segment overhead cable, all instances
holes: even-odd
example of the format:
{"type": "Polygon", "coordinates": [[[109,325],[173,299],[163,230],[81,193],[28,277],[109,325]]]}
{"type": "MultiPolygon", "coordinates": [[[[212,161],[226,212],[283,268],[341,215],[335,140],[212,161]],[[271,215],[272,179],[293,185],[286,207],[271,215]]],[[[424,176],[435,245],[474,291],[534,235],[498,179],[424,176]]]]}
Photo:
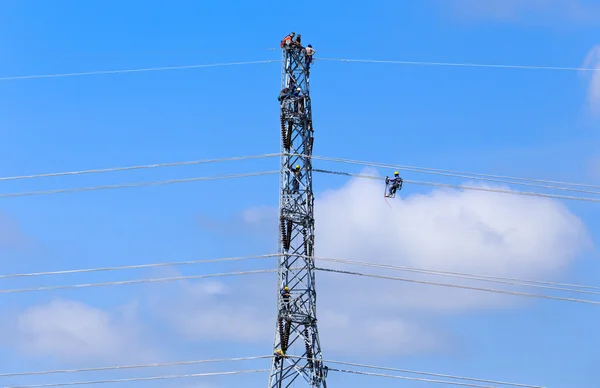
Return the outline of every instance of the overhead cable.
{"type": "Polygon", "coordinates": [[[129,183],[109,185],[88,187],[84,187],[60,189],[24,192],[0,194],[0,198],[17,197],[40,195],[44,195],[64,193],[68,193],[114,189],[151,186],[168,185],[172,184],[196,182],[204,181],[230,179],[234,179],[267,175],[279,174],[279,171],[264,171],[262,172],[248,173],[207,177],[200,177],[157,181],[129,183]]]}
{"type": "Polygon", "coordinates": [[[458,380],[487,383],[498,385],[510,386],[526,388],[546,388],[541,386],[516,383],[475,378],[465,377],[454,375],[435,373],[411,370],[387,367],[378,366],[332,360],[323,360],[323,363],[343,365],[359,367],[369,369],[383,370],[421,375],[436,377],[447,378],[458,380]]]}
{"type": "MultiPolygon", "coordinates": [[[[579,289],[600,289],[598,286],[594,286],[546,281],[523,279],[458,272],[454,272],[413,267],[341,259],[298,255],[300,257],[320,261],[345,264],[412,272],[490,282],[543,288],[553,290],[586,293],[600,295],[600,292],[586,291],[579,289]]],[[[156,268],[161,267],[205,264],[221,262],[276,258],[283,254],[271,254],[198,260],[164,262],[117,266],[50,271],[44,272],[22,273],[0,275],[0,279],[57,275],[87,273],[117,271],[133,269],[156,268]]]]}
{"type": "Polygon", "coordinates": [[[495,388],[497,387],[486,385],[482,385],[470,383],[465,383],[443,380],[428,379],[415,377],[393,375],[376,373],[359,371],[341,369],[333,368],[329,368],[329,371],[362,375],[374,377],[382,377],[391,378],[414,381],[442,384],[460,386],[478,388],[495,388]]]}
{"type": "Polygon", "coordinates": [[[563,71],[577,71],[596,72],[600,71],[598,68],[578,67],[565,67],[547,66],[525,65],[486,64],[470,63],[437,62],[425,61],[411,61],[389,60],[377,60],[355,59],[329,58],[316,58],[321,61],[328,61],[352,63],[392,64],[401,65],[426,66],[464,67],[493,68],[515,69],[538,70],[563,71]]]}
{"type": "MultiPolygon", "coordinates": [[[[175,281],[199,279],[218,277],[223,277],[248,275],[277,272],[277,269],[264,269],[262,270],[258,270],[234,272],[210,274],[171,277],[140,279],[94,283],[69,285],[49,286],[15,289],[0,289],[0,294],[17,293],[40,291],[46,291],[70,289],[75,289],[110,286],[148,283],[171,282],[175,281]]],[[[296,270],[299,268],[294,268],[290,270],[296,270]]]]}
{"type": "Polygon", "coordinates": [[[39,75],[1,77],[0,81],[8,81],[30,79],[55,78],[59,78],[79,76],[116,74],[135,73],[164,71],[181,70],[215,67],[236,66],[258,64],[266,64],[270,63],[281,62],[281,60],[265,60],[261,61],[234,62],[226,63],[201,64],[191,65],[176,66],[164,67],[141,68],[133,69],[109,70],[82,72],[49,74],[39,75]]]}
{"type": "Polygon", "coordinates": [[[578,189],[564,186],[585,186],[600,189],[600,186],[575,183],[551,181],[547,181],[535,179],[508,177],[496,177],[485,174],[480,174],[447,170],[438,170],[434,169],[417,167],[386,164],[379,163],[338,158],[312,156],[313,159],[318,160],[328,161],[366,166],[372,167],[387,168],[398,170],[415,172],[419,173],[444,176],[467,179],[490,182],[526,186],[549,189],[600,195],[600,191],[578,189]],[[539,183],[548,183],[543,185],[539,183]]]}
{"type": "Polygon", "coordinates": [[[217,372],[199,373],[191,374],[169,375],[146,377],[129,378],[106,380],[86,381],[59,383],[28,385],[14,386],[6,386],[3,388],[35,388],[56,387],[65,386],[84,385],[128,382],[141,381],[164,380],[188,378],[201,377],[232,375],[251,373],[268,372],[270,369],[261,369],[259,370],[243,370],[223,372],[217,372]]]}
{"type": "MultiPolygon", "coordinates": [[[[526,192],[478,187],[431,182],[408,180],[405,179],[403,182],[418,185],[440,187],[466,190],[470,190],[515,195],[539,197],[579,201],[600,203],[600,198],[581,197],[530,192],[526,192]]],[[[377,176],[365,175],[329,170],[313,169],[314,172],[354,177],[363,179],[367,179],[383,181],[385,178],[377,176]]]]}
{"type": "MultiPolygon", "coordinates": [[[[400,266],[347,260],[315,257],[316,260],[329,262],[362,266],[411,272],[450,277],[489,282],[522,286],[547,289],[559,291],[563,291],[596,295],[600,295],[600,292],[590,291],[579,289],[551,286],[551,285],[533,283],[526,280],[521,280],[497,277],[486,277],[477,275],[455,272],[451,272],[434,270],[422,269],[404,266],[400,266]]],[[[589,288],[600,288],[592,286],[569,285],[572,287],[589,288]]],[[[552,282],[544,282],[546,283],[553,284],[552,282]]]]}
{"type": "Polygon", "coordinates": [[[175,262],[168,262],[144,264],[106,267],[78,269],[27,273],[18,273],[14,274],[0,275],[0,279],[27,277],[33,277],[51,275],[58,275],[84,273],[114,271],[133,269],[155,268],[159,267],[204,264],[231,261],[238,261],[254,259],[262,259],[266,258],[279,257],[279,254],[268,254],[266,255],[262,255],[239,257],[232,257],[202,260],[183,261],[175,262]]]}
{"type": "MultiPolygon", "coordinates": [[[[393,64],[400,65],[425,66],[466,67],[491,68],[519,69],[538,70],[592,72],[599,71],[595,68],[577,67],[565,67],[522,65],[487,64],[467,63],[438,62],[418,61],[377,60],[359,59],[325,58],[315,58],[316,61],[344,62],[349,63],[393,64]]],[[[140,68],[134,69],[108,70],[82,72],[49,74],[39,75],[14,76],[4,77],[0,78],[0,81],[6,81],[31,79],[73,77],[76,76],[118,74],[150,72],[179,70],[203,68],[258,64],[278,63],[282,60],[265,60],[261,61],[235,62],[225,63],[201,64],[161,67],[140,68]]]]}
{"type": "Polygon", "coordinates": [[[189,365],[194,365],[208,363],[230,362],[254,360],[260,359],[271,358],[274,356],[254,356],[252,357],[226,358],[188,361],[169,362],[161,363],[113,366],[90,368],[71,369],[53,370],[42,371],[22,372],[6,373],[0,374],[0,378],[26,376],[41,375],[58,374],[106,371],[117,370],[136,369],[160,367],[178,366],[189,365]]]}
{"type": "Polygon", "coordinates": [[[314,268],[317,270],[327,272],[359,276],[381,279],[400,281],[404,282],[447,287],[452,288],[480,291],[502,294],[535,298],[554,300],[564,301],[596,305],[600,305],[600,301],[588,300],[553,296],[540,294],[532,294],[513,291],[495,289],[453,284],[443,283],[421,280],[372,274],[368,274],[359,272],[340,270],[329,268],[314,268]]]}
{"type": "Polygon", "coordinates": [[[210,159],[187,161],[161,163],[157,163],[144,165],[127,166],[107,168],[72,171],[52,173],[43,173],[39,174],[4,177],[0,177],[0,181],[5,181],[29,179],[49,177],[68,176],[80,175],[98,173],[102,173],[115,172],[145,169],[150,169],[166,167],[174,167],[190,165],[195,165],[211,163],[217,163],[229,161],[233,161],[259,159],[280,156],[280,153],[272,153],[268,154],[256,155],[248,156],[230,157],[214,159],[210,159]]]}

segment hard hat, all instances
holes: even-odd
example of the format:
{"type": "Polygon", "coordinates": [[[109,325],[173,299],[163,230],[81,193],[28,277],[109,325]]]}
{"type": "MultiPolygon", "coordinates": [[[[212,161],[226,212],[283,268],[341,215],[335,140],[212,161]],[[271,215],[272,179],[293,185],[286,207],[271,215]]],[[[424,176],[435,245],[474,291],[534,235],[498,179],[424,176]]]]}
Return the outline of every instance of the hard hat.
{"type": "Polygon", "coordinates": [[[299,87],[298,86],[297,91],[301,91],[301,88],[299,87]]]}
{"type": "Polygon", "coordinates": [[[288,291],[289,289],[288,285],[287,287],[286,285],[284,288],[285,291],[288,291]]]}
{"type": "Polygon", "coordinates": [[[300,169],[300,165],[296,165],[295,167],[296,169],[300,169]]]}
{"type": "Polygon", "coordinates": [[[307,47],[312,48],[312,45],[310,44],[308,44],[307,47]]]}
{"type": "Polygon", "coordinates": [[[397,171],[393,173],[395,174],[393,175],[399,175],[399,172],[397,171]]]}

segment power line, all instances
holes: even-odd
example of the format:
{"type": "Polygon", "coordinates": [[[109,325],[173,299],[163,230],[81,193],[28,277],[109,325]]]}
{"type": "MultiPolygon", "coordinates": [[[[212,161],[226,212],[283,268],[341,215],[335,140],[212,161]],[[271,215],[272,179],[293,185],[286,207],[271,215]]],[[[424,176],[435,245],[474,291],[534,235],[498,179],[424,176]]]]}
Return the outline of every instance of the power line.
{"type": "Polygon", "coordinates": [[[69,193],[113,189],[139,187],[164,185],[195,182],[226,179],[233,179],[266,175],[278,174],[280,171],[262,171],[264,172],[246,173],[242,174],[226,175],[207,177],[200,177],[168,180],[145,182],[129,183],[110,185],[61,189],[37,191],[1,194],[0,193],[0,198],[17,197],[40,195],[45,195],[63,193],[69,193]]]}
{"type": "Polygon", "coordinates": [[[108,371],[117,370],[136,369],[173,366],[194,365],[208,363],[228,362],[254,360],[261,359],[270,358],[273,356],[255,356],[251,357],[228,358],[218,359],[211,359],[203,360],[185,361],[158,363],[133,365],[110,366],[104,367],[89,368],[71,369],[24,372],[7,373],[0,374],[0,378],[25,376],[42,375],[57,374],[74,373],[87,372],[108,371]]]}
{"type": "Polygon", "coordinates": [[[496,177],[492,175],[463,172],[448,170],[441,170],[417,167],[386,164],[364,161],[360,161],[347,159],[326,157],[314,157],[312,159],[352,164],[374,167],[387,168],[398,170],[408,171],[426,174],[437,175],[469,179],[490,182],[518,185],[542,188],[600,195],[600,191],[578,189],[563,186],[584,186],[596,188],[600,189],[599,185],[591,185],[576,183],[549,181],[535,179],[508,177],[496,177]],[[543,185],[538,183],[548,183],[551,185],[543,185]],[[555,186],[560,183],[562,186],[555,186]]]}
{"type": "MultiPolygon", "coordinates": [[[[518,69],[541,70],[566,71],[581,71],[594,72],[599,70],[595,68],[575,67],[530,66],[526,65],[477,64],[473,63],[432,62],[422,61],[404,61],[382,60],[340,59],[342,58],[316,58],[316,60],[325,61],[355,63],[390,64],[402,65],[425,66],[466,67],[493,68],[518,69]]],[[[119,74],[149,72],[178,70],[242,65],[277,63],[281,60],[264,60],[262,61],[253,61],[224,63],[206,64],[184,65],[178,66],[112,70],[93,71],[87,72],[64,73],[37,75],[2,77],[0,81],[7,81],[29,79],[54,78],[93,75],[119,74]]]]}
{"type": "Polygon", "coordinates": [[[600,301],[587,300],[581,299],[558,297],[540,294],[533,294],[511,291],[487,288],[477,287],[428,281],[404,278],[380,275],[371,274],[327,268],[316,268],[316,270],[335,273],[359,276],[381,279],[401,281],[405,282],[421,284],[441,286],[445,287],[495,293],[536,298],[573,302],[587,304],[600,305],[600,301]]]}
{"type": "MultiPolygon", "coordinates": [[[[531,192],[509,191],[511,190],[496,189],[458,185],[421,181],[406,180],[405,178],[404,182],[419,185],[450,188],[456,189],[480,191],[497,193],[518,195],[550,198],[591,202],[600,202],[600,198],[595,198],[571,196],[560,195],[531,192]]],[[[381,181],[386,179],[378,176],[365,175],[343,172],[318,169],[313,169],[313,171],[322,173],[347,176],[365,179],[379,180],[381,181]]]]}
{"type": "Polygon", "coordinates": [[[333,371],[337,372],[354,374],[363,375],[375,377],[382,377],[399,379],[424,382],[452,385],[469,387],[480,388],[496,388],[492,386],[467,383],[456,382],[440,380],[429,379],[413,377],[393,375],[376,373],[359,371],[348,370],[342,369],[333,368],[329,368],[329,371],[333,371]]]}
{"type": "Polygon", "coordinates": [[[196,373],[194,374],[167,375],[159,376],[145,377],[129,378],[106,380],[86,381],[62,383],[57,383],[33,385],[13,386],[6,386],[3,388],[32,388],[55,387],[63,386],[84,385],[127,382],[140,381],[165,380],[186,378],[214,376],[233,375],[249,373],[268,372],[268,369],[262,369],[258,370],[245,370],[222,372],[196,373]]]}
{"type": "MultiPolygon", "coordinates": [[[[594,286],[546,281],[523,279],[495,276],[458,272],[454,272],[437,270],[406,266],[393,265],[332,258],[318,257],[299,255],[301,257],[322,261],[336,263],[354,265],[403,271],[475,280],[542,288],[553,290],[586,293],[591,294],[600,295],[600,292],[580,290],[565,287],[571,287],[583,289],[600,289],[600,287],[594,286]]],[[[165,262],[130,265],[64,270],[41,272],[8,274],[6,275],[0,275],[0,279],[56,275],[116,271],[132,269],[157,268],[158,267],[192,265],[215,263],[219,262],[238,261],[257,259],[265,259],[278,257],[282,254],[266,254],[264,255],[259,255],[236,257],[230,257],[202,260],[196,260],[165,262]]]]}
{"type": "Polygon", "coordinates": [[[154,283],[207,278],[247,275],[277,272],[277,269],[265,269],[263,270],[258,270],[222,273],[213,274],[195,275],[174,277],[139,279],[94,283],[70,285],[48,286],[18,289],[0,289],[0,294],[29,292],[38,291],[47,291],[69,289],[75,289],[97,287],[120,285],[125,285],[147,283],[154,283]]]}
{"type": "Polygon", "coordinates": [[[117,167],[97,169],[93,169],[74,171],[51,173],[46,173],[30,175],[26,175],[6,177],[0,177],[0,181],[5,181],[29,179],[49,177],[68,176],[80,175],[98,173],[102,173],[146,169],[150,169],[166,167],[174,167],[190,165],[195,165],[211,163],[218,163],[228,161],[235,161],[244,160],[259,159],[280,156],[279,153],[272,154],[267,154],[247,156],[231,157],[214,159],[210,159],[187,161],[160,163],[141,165],[117,167]]]}
{"type": "Polygon", "coordinates": [[[415,171],[426,173],[431,173],[464,174],[471,176],[477,176],[485,178],[503,179],[510,180],[517,180],[529,182],[534,182],[559,185],[576,186],[600,189],[600,185],[548,180],[529,178],[518,177],[498,175],[482,173],[466,172],[431,168],[414,166],[387,164],[373,162],[347,159],[330,157],[310,156],[314,159],[319,160],[325,160],[352,164],[373,166],[385,168],[391,168],[400,170],[415,171]]]}
{"type": "Polygon", "coordinates": [[[460,376],[427,372],[403,369],[377,366],[362,364],[341,361],[327,360],[323,360],[324,363],[343,365],[352,366],[371,369],[391,371],[437,377],[476,382],[518,387],[529,388],[544,388],[546,387],[516,383],[474,378],[460,376]]]}
{"type": "MultiPolygon", "coordinates": [[[[455,272],[450,272],[415,268],[411,267],[372,263],[347,260],[315,257],[316,260],[345,264],[364,266],[378,268],[428,274],[482,281],[496,283],[516,285],[530,287],[541,288],[559,291],[563,291],[596,295],[600,295],[600,292],[591,291],[560,287],[542,284],[537,284],[524,280],[513,279],[497,277],[484,277],[477,275],[455,272]]],[[[589,288],[600,288],[600,287],[587,286],[571,285],[572,287],[589,288]]],[[[552,282],[544,282],[546,283],[553,284],[552,282]]]]}
{"type": "Polygon", "coordinates": [[[0,81],[8,81],[28,79],[59,78],[79,76],[96,75],[118,74],[133,73],[150,72],[180,70],[214,67],[237,66],[241,65],[264,64],[279,62],[281,60],[265,60],[263,61],[231,62],[227,63],[202,64],[178,66],[130,69],[94,71],[86,72],[64,73],[39,75],[20,76],[4,77],[0,78],[0,81]]]}
{"type": "Polygon", "coordinates": [[[279,254],[266,254],[268,255],[263,255],[239,257],[232,257],[203,260],[198,260],[174,262],[168,262],[132,265],[93,268],[66,270],[28,273],[23,273],[0,275],[0,279],[16,278],[23,277],[33,277],[51,275],[57,275],[83,273],[114,271],[132,269],[154,268],[168,266],[174,266],[191,265],[212,263],[230,261],[239,261],[253,259],[262,259],[266,258],[279,257],[279,254]]]}
{"type": "MultiPolygon", "coordinates": [[[[23,372],[0,374],[0,378],[26,376],[73,373],[106,371],[149,368],[174,366],[193,365],[209,363],[232,362],[254,360],[272,358],[273,356],[264,355],[266,356],[257,356],[215,359],[184,361],[131,365],[125,365],[89,368],[73,369],[55,370],[28,372],[23,372]]],[[[449,378],[459,380],[488,383],[509,386],[528,388],[543,388],[545,387],[515,383],[490,380],[435,373],[394,368],[332,360],[323,360],[324,363],[353,366],[370,369],[383,370],[414,374],[437,377],[449,378]]],[[[302,357],[288,355],[287,358],[304,358],[302,357]]]]}
{"type": "Polygon", "coordinates": [[[514,65],[492,64],[463,63],[443,62],[419,61],[378,60],[352,59],[330,58],[317,58],[318,60],[325,61],[343,62],[350,63],[361,63],[384,64],[409,65],[418,66],[433,66],[456,67],[467,67],[490,68],[518,69],[537,70],[564,71],[582,71],[593,72],[600,71],[598,68],[576,67],[563,67],[547,66],[525,65],[514,65]]]}

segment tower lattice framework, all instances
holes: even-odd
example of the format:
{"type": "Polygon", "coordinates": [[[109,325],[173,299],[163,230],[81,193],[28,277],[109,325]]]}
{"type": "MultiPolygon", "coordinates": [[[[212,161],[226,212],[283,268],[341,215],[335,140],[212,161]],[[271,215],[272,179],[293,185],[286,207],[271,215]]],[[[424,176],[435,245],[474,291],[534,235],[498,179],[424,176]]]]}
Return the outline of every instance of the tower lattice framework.
{"type": "Polygon", "coordinates": [[[274,355],[269,382],[269,388],[289,388],[299,378],[306,381],[308,386],[326,388],[325,380],[327,369],[323,367],[320,342],[317,327],[314,252],[314,200],[312,188],[312,170],[311,159],[313,144],[313,137],[308,60],[305,49],[298,45],[284,45],[282,49],[282,81],[280,98],[281,108],[281,149],[282,147],[280,186],[280,197],[278,285],[279,289],[278,304],[278,313],[274,346],[274,355]],[[293,348],[294,354],[289,353],[293,348]]]}

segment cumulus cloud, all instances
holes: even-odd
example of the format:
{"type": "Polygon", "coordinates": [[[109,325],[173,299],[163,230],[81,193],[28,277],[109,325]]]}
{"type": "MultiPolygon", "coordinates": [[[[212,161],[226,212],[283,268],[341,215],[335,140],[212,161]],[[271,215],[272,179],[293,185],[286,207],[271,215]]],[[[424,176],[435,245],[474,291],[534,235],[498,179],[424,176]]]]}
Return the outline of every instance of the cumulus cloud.
{"type": "Polygon", "coordinates": [[[533,20],[537,22],[550,20],[582,23],[586,22],[593,23],[600,21],[600,5],[594,0],[480,0],[438,0],[438,2],[451,9],[459,16],[475,19],[497,20],[511,22],[518,22],[526,20],[533,20]]]}
{"type": "Polygon", "coordinates": [[[584,62],[583,67],[596,69],[597,71],[593,72],[589,77],[588,98],[588,102],[590,110],[594,115],[600,115],[600,45],[595,45],[588,53],[584,62]]]}
{"type": "MultiPolygon", "coordinates": [[[[409,186],[393,201],[391,210],[383,200],[381,183],[353,179],[340,188],[319,195],[315,205],[317,222],[316,256],[492,275],[531,278],[550,278],[559,276],[589,241],[586,229],[580,220],[561,204],[550,199],[466,191],[435,190],[427,194],[409,194],[409,186]]],[[[508,307],[524,301],[520,299],[493,294],[326,273],[319,273],[317,283],[319,294],[319,321],[324,345],[331,351],[345,354],[370,352],[391,354],[439,351],[454,341],[451,334],[431,325],[431,315],[447,314],[472,309],[508,307]]],[[[233,290],[222,285],[187,286],[186,295],[194,295],[194,306],[186,305],[184,317],[175,320],[176,326],[195,339],[221,338],[238,341],[267,340],[274,334],[274,278],[269,282],[254,280],[238,284],[233,290]]],[[[261,216],[255,208],[247,220],[262,225],[269,217],[276,224],[276,209],[260,208],[261,216]]],[[[426,280],[461,284],[460,280],[429,276],[426,280]]],[[[353,267],[358,272],[383,273],[374,269],[353,267]]],[[[414,274],[393,272],[393,276],[420,278],[414,274]]],[[[341,265],[321,262],[322,266],[341,267],[341,265]]]]}
{"type": "Polygon", "coordinates": [[[75,362],[97,361],[113,363],[118,362],[129,362],[152,357],[152,350],[142,342],[139,335],[141,330],[140,326],[134,321],[135,306],[126,306],[113,314],[77,301],[63,300],[55,300],[49,303],[30,307],[17,316],[11,331],[12,342],[24,355],[43,358],[48,357],[62,361],[75,362]]]}

